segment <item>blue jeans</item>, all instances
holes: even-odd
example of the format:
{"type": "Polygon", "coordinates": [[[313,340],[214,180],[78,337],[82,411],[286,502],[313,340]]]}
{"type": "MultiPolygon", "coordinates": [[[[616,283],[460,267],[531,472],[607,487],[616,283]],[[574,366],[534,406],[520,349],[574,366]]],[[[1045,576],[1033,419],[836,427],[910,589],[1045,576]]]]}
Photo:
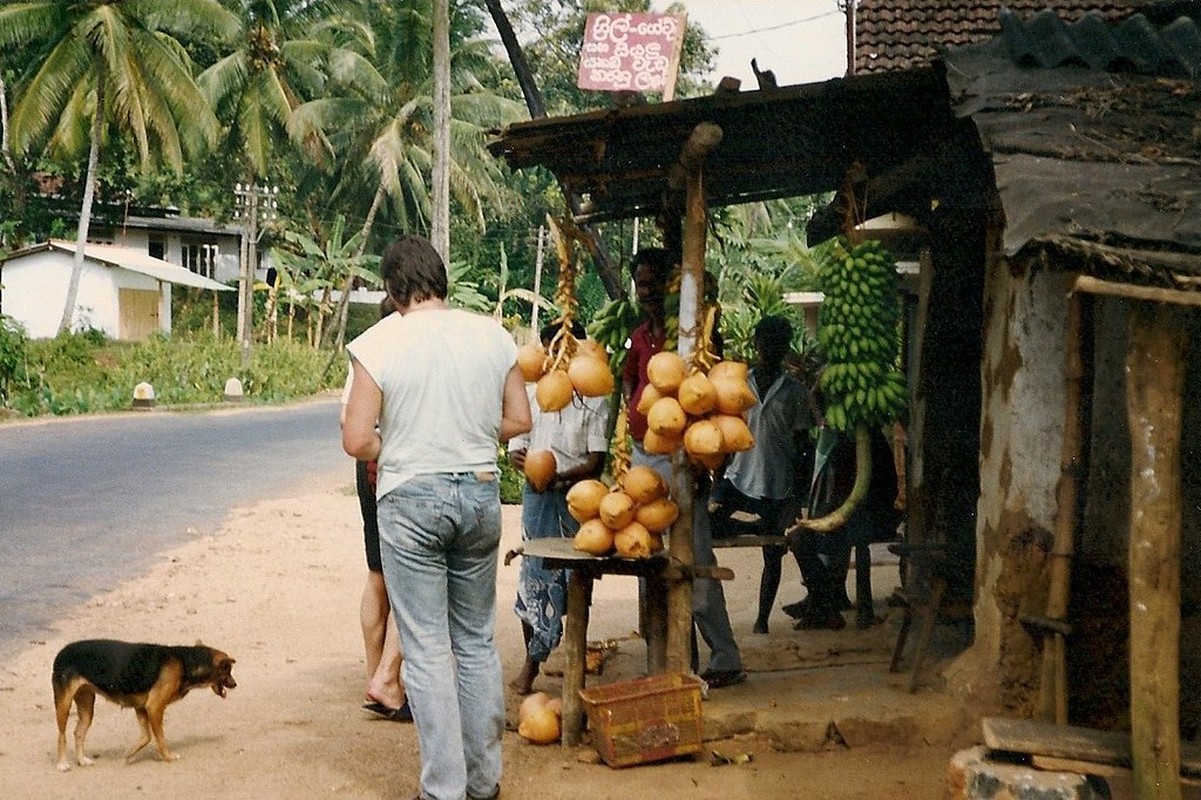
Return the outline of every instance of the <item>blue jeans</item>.
{"type": "Polygon", "coordinates": [[[422,796],[431,800],[462,800],[466,796],[486,797],[495,791],[501,776],[501,744],[505,715],[500,658],[494,641],[497,563],[502,520],[496,474],[457,473],[417,476],[380,498],[378,514],[385,581],[404,649],[403,678],[415,722],[422,761],[420,781],[422,796]]]}

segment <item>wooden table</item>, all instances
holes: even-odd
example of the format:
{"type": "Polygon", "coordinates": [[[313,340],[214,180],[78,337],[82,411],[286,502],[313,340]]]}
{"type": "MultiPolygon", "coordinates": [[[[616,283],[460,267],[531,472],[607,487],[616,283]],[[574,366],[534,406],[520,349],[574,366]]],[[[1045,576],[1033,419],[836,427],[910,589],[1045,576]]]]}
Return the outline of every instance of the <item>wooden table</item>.
{"type": "Polygon", "coordinates": [[[663,552],[646,559],[627,559],[614,556],[597,557],[575,549],[572,539],[548,538],[525,541],[520,552],[524,556],[542,558],[547,569],[568,569],[567,608],[563,645],[565,653],[565,664],[562,689],[562,746],[567,749],[580,743],[583,727],[583,706],[579,691],[584,688],[588,625],[593,581],[607,574],[637,576],[646,579],[644,628],[641,632],[647,644],[647,674],[663,673],[666,661],[667,594],[668,559],[663,552]]]}

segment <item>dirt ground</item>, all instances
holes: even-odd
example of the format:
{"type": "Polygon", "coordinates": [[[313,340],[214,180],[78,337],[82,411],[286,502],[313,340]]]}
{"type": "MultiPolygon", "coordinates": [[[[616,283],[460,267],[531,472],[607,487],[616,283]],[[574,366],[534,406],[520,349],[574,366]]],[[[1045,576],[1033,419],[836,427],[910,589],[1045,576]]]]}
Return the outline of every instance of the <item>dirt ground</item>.
{"type": "MultiPolygon", "coordinates": [[[[169,797],[175,800],[318,798],[410,798],[417,792],[418,754],[412,725],[372,719],[360,709],[365,678],[357,609],[365,571],[357,506],[348,472],[347,483],[322,493],[282,498],[233,512],[220,530],[165,554],[147,574],[77,608],[43,641],[31,641],[0,673],[0,799],[169,797]],[[134,713],[99,700],[87,746],[96,764],[59,774],[54,768],[55,730],[48,673],[56,651],[71,640],[92,636],[188,645],[199,640],[233,654],[238,687],[223,700],[208,691],[196,691],[167,711],[165,730],[179,761],[163,764],[150,746],[128,766],[121,757],[138,736],[134,713]]],[[[817,753],[779,752],[767,740],[750,735],[709,743],[698,757],[617,770],[596,763],[591,747],[533,746],[510,731],[505,734],[502,797],[559,799],[687,796],[691,798],[882,798],[926,800],[943,796],[947,765],[954,748],[915,737],[913,744],[834,747],[817,753]],[[739,757],[738,762],[715,767],[710,751],[739,757]]],[[[636,585],[632,579],[609,578],[597,584],[589,639],[627,636],[636,625],[636,585]]],[[[738,578],[727,587],[736,633],[748,638],[759,565],[758,551],[739,550],[721,558],[735,567],[738,578]]],[[[498,635],[507,679],[516,673],[522,656],[520,630],[511,609],[518,569],[516,562],[499,570],[498,635]]],[[[506,506],[505,550],[520,542],[519,508],[506,506]]],[[[800,595],[795,573],[786,572],[780,603],[800,595]]],[[[784,616],[773,619],[773,637],[793,638],[784,616]]],[[[537,687],[557,693],[558,679],[546,676],[537,687]]],[[[517,698],[509,694],[510,723],[515,722],[517,698]]]]}

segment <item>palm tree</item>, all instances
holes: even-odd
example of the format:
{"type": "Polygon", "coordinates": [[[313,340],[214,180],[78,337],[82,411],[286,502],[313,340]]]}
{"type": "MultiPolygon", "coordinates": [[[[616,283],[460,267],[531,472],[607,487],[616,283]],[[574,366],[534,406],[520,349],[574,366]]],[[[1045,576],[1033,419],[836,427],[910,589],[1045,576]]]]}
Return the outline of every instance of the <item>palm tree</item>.
{"type": "Polygon", "coordinates": [[[227,127],[226,144],[237,151],[245,162],[245,178],[250,182],[268,177],[275,148],[286,141],[301,144],[311,158],[323,158],[327,150],[315,131],[300,132],[292,123],[292,113],[304,102],[322,96],[334,64],[342,55],[322,33],[338,16],[340,4],[337,0],[225,0],[239,18],[238,46],[202,72],[197,82],[227,127]]]}
{"type": "MultiPolygon", "coordinates": [[[[381,74],[379,81],[365,82],[300,107],[294,118],[297,130],[325,134],[340,155],[335,161],[341,165],[330,202],[346,204],[369,194],[373,197],[363,222],[361,243],[365,246],[378,213],[390,210],[394,224],[405,229],[427,229],[432,218],[429,179],[434,167],[434,104],[431,0],[423,0],[402,7],[380,3],[367,4],[368,20],[374,32],[371,55],[381,74]]],[[[504,190],[500,180],[501,166],[483,147],[487,130],[524,116],[522,104],[488,91],[478,77],[479,70],[495,65],[486,42],[473,38],[479,19],[455,12],[450,21],[452,95],[450,101],[448,182],[450,197],[484,229],[486,207],[499,207],[504,190]]],[[[338,325],[328,330],[325,345],[344,338],[345,306],[338,311],[338,325]]]]}
{"type": "Polygon", "coordinates": [[[29,70],[22,78],[10,123],[11,146],[18,153],[28,153],[43,145],[51,154],[74,158],[88,145],[86,180],[78,225],[76,251],[59,331],[69,330],[73,320],[104,132],[107,124],[132,137],[144,169],[158,159],[177,169],[182,167],[185,153],[195,152],[217,141],[217,120],[195,86],[190,59],[177,37],[229,36],[236,31],[236,20],[215,0],[176,0],[170,4],[149,0],[78,0],[68,3],[57,0],[30,0],[0,6],[0,47],[23,48],[32,55],[29,70]]]}
{"type": "MultiPolygon", "coordinates": [[[[197,82],[227,127],[226,148],[243,163],[243,179],[251,186],[268,177],[277,147],[288,141],[302,148],[310,159],[321,160],[328,150],[317,134],[300,134],[292,124],[293,111],[305,101],[322,95],[328,79],[331,48],[321,33],[340,7],[338,0],[224,0],[240,18],[239,46],[203,71],[197,82]]],[[[243,250],[238,328],[246,357],[253,327],[253,259],[243,250]]]]}

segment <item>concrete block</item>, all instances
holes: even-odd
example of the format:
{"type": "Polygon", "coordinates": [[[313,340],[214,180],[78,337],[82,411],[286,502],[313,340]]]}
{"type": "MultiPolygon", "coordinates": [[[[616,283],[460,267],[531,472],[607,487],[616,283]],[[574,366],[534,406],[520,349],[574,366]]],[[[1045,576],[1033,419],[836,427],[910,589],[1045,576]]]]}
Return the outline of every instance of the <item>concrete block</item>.
{"type": "Polygon", "coordinates": [[[988,747],[978,746],[954,753],[948,768],[948,800],[1107,800],[1109,793],[1097,779],[1075,773],[1040,770],[1030,766],[990,759],[988,747]]]}

